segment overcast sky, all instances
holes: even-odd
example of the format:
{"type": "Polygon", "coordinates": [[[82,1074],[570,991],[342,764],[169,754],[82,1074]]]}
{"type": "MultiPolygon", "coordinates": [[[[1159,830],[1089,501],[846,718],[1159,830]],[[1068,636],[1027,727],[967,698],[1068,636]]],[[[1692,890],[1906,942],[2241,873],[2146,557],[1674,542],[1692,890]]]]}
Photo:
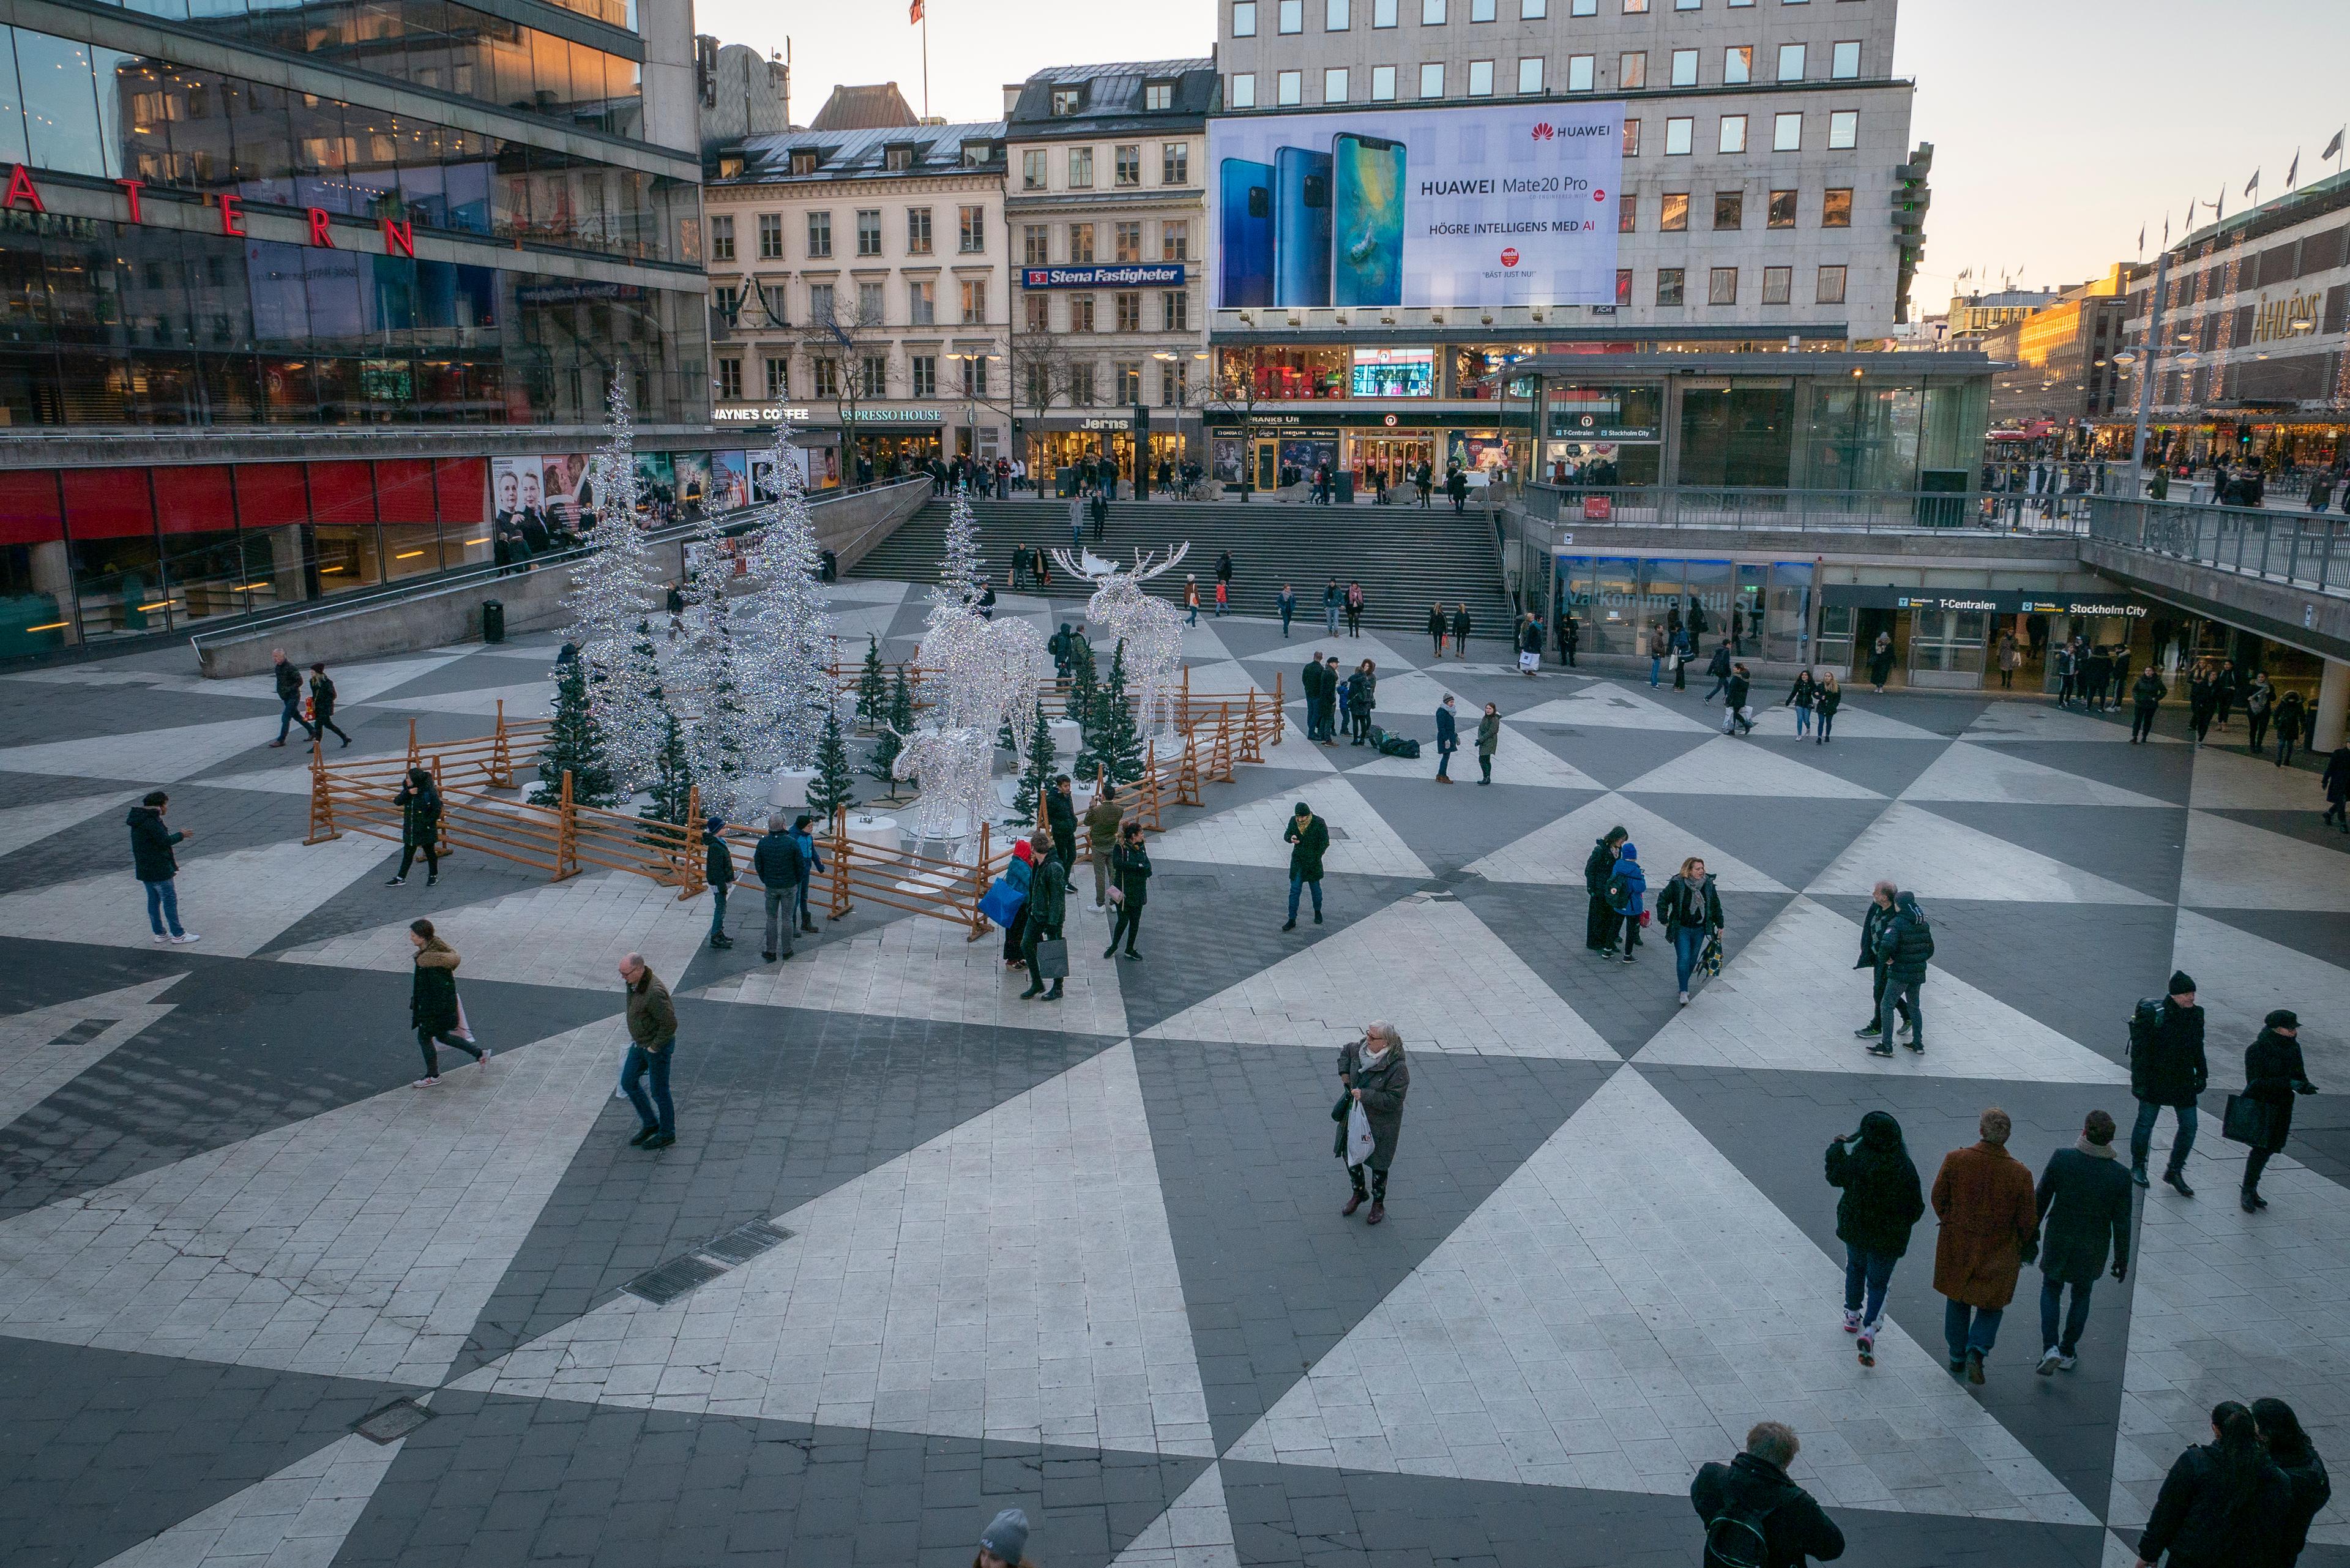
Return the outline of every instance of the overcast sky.
{"type": "MultiPolygon", "coordinates": [[[[2242,190],[2258,167],[2263,198],[2280,193],[2297,147],[2303,182],[2333,171],[2316,154],[2350,114],[2350,0],[1904,0],[1895,69],[1918,81],[1912,139],[1936,144],[1927,254],[1917,294],[1925,311],[1939,310],[1960,270],[2020,276],[2025,286],[2079,282],[2135,255],[2142,224],[2149,256],[2158,248],[2166,213],[2178,236],[2197,197],[2199,226],[2224,186],[2229,213],[2248,204],[2242,190]]],[[[1215,0],[930,0],[931,112],[955,119],[999,118],[1003,87],[1046,65],[1206,56],[1213,41],[1215,0]]],[[[727,41],[780,49],[789,33],[794,58],[794,119],[805,124],[837,82],[897,81],[919,113],[922,106],[921,29],[908,26],[903,0],[784,7],[769,0],[697,0],[697,26],[727,41]]]]}

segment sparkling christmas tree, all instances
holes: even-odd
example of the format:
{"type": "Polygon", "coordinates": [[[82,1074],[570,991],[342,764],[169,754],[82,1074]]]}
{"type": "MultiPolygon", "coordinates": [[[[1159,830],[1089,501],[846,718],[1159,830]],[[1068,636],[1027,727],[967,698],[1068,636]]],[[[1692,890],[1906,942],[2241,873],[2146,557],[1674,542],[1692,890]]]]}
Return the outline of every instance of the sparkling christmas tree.
{"type": "Polygon", "coordinates": [[[636,516],[638,493],[631,414],[622,375],[617,369],[608,393],[608,440],[590,458],[590,472],[597,522],[588,540],[591,552],[571,571],[567,634],[587,666],[588,701],[607,742],[619,788],[629,791],[641,785],[661,738],[658,665],[644,624],[654,609],[649,586],[650,555],[636,516]]]}
{"type": "Polygon", "coordinates": [[[815,767],[825,716],[836,708],[836,693],[827,667],[832,652],[833,632],[827,596],[819,580],[820,560],[799,468],[788,453],[788,425],[780,425],[767,457],[777,492],[751,538],[751,572],[757,586],[741,608],[743,620],[755,628],[743,673],[746,701],[754,723],[754,771],[815,767]]]}
{"type": "Polygon", "coordinates": [[[657,772],[659,756],[672,718],[650,620],[639,620],[622,649],[617,663],[598,685],[591,680],[591,707],[597,705],[617,788],[628,794],[650,787],[657,772]],[[592,701],[599,689],[603,698],[599,705],[592,701]]]}
{"type": "Polygon", "coordinates": [[[681,687],[692,708],[684,730],[688,756],[709,814],[748,819],[766,793],[764,777],[749,772],[751,719],[743,687],[743,628],[737,627],[731,590],[734,558],[723,551],[716,538],[707,535],[686,548],[687,574],[682,587],[688,638],[675,661],[681,687]]]}

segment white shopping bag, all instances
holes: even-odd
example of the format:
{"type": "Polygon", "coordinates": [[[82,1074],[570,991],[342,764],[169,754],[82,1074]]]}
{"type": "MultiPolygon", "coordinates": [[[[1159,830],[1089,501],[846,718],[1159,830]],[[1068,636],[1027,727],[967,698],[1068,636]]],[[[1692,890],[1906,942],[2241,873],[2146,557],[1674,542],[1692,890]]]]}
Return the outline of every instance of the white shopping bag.
{"type": "Polygon", "coordinates": [[[1520,669],[1523,673],[1533,673],[1536,670],[1539,661],[1538,655],[1531,651],[1522,651],[1520,658],[1520,669]]]}
{"type": "Polygon", "coordinates": [[[1347,1164],[1351,1168],[1363,1165],[1371,1155],[1376,1141],[1362,1105],[1357,1101],[1349,1109],[1347,1164]]]}

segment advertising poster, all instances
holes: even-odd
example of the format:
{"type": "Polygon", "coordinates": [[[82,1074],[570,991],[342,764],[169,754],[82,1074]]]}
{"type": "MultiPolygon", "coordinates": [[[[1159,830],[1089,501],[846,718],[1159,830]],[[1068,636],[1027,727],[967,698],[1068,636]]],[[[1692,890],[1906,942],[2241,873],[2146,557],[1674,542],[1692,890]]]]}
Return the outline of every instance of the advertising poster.
{"type": "Polygon", "coordinates": [[[551,528],[564,535],[577,535],[592,524],[593,495],[589,477],[589,456],[586,453],[549,454],[541,459],[542,490],[551,528]]]}
{"type": "Polygon", "coordinates": [[[673,520],[676,514],[676,490],[674,468],[669,453],[639,452],[634,456],[639,514],[644,520],[656,524],[673,520]]]}
{"type": "Polygon", "coordinates": [[[671,455],[677,503],[674,518],[681,521],[696,521],[705,515],[712,480],[712,454],[705,452],[678,452],[671,455]]]}
{"type": "MultiPolygon", "coordinates": [[[[748,455],[748,470],[753,504],[764,504],[775,500],[781,493],[771,467],[770,453],[754,452],[748,455]]],[[[809,450],[788,446],[783,449],[785,462],[798,471],[802,491],[816,489],[821,482],[811,478],[810,459],[827,454],[812,453],[809,450]]]]}
{"type": "Polygon", "coordinates": [[[1619,101],[1553,101],[1513,105],[1216,119],[1210,125],[1211,267],[1216,307],[1602,305],[1614,303],[1623,106],[1619,101]]]}
{"type": "Polygon", "coordinates": [[[751,504],[746,454],[739,450],[711,453],[712,472],[710,509],[714,514],[722,514],[740,510],[751,504]]]}

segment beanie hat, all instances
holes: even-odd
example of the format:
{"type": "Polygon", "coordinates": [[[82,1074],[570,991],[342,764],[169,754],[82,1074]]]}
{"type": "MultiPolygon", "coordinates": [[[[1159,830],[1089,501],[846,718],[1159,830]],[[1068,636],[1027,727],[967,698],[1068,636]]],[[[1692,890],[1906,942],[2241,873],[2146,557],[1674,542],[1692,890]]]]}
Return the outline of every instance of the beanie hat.
{"type": "Polygon", "coordinates": [[[1311,808],[1308,803],[1302,801],[1296,803],[1293,815],[1311,815],[1311,808]]]}
{"type": "Polygon", "coordinates": [[[2176,995],[2194,992],[2197,989],[2195,981],[2181,970],[2173,973],[2168,981],[2168,994],[2176,995]]]}
{"type": "Polygon", "coordinates": [[[2298,1016],[2291,1010],[2281,1009],[2270,1012],[2264,1020],[2264,1026],[2272,1029],[2298,1029],[2298,1016]]]}
{"type": "Polygon", "coordinates": [[[1024,1511],[1016,1508],[1002,1511],[989,1525],[980,1540],[980,1549],[1009,1563],[1017,1563],[1022,1560],[1029,1532],[1029,1524],[1024,1511]]]}

